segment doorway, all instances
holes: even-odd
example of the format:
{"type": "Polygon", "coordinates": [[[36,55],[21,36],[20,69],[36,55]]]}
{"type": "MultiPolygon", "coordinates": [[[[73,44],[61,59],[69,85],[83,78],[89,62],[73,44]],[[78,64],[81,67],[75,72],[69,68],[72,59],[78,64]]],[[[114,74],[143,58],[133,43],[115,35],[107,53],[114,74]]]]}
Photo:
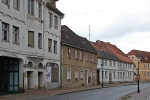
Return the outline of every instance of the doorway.
{"type": "Polygon", "coordinates": [[[18,93],[19,91],[19,60],[15,58],[4,57],[0,57],[0,75],[1,73],[0,78],[0,93],[18,93]]]}
{"type": "Polygon", "coordinates": [[[86,68],[85,73],[85,85],[88,85],[88,70],[86,68]]]}
{"type": "Polygon", "coordinates": [[[97,70],[97,84],[100,84],[100,79],[98,78],[100,78],[99,74],[100,76],[100,70],[97,70]]]}
{"type": "Polygon", "coordinates": [[[29,90],[33,89],[33,71],[27,71],[27,89],[29,90]]]}
{"type": "Polygon", "coordinates": [[[43,79],[43,72],[38,72],[38,89],[42,89],[43,87],[43,83],[42,85],[43,79]]]}

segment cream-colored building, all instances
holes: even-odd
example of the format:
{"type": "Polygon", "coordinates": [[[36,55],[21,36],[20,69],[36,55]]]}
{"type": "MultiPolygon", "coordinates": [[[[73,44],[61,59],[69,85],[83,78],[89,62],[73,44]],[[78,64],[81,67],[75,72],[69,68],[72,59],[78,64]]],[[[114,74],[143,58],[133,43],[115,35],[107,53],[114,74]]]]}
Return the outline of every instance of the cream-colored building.
{"type": "Polygon", "coordinates": [[[89,41],[87,39],[77,35],[70,29],[66,26],[64,25],[62,26],[62,30],[61,34],[62,36],[61,43],[62,41],[61,47],[62,51],[61,56],[61,71],[62,87],[76,87],[84,85],[96,85],[97,83],[97,67],[96,69],[97,63],[97,54],[95,50],[91,45],[89,41]]]}

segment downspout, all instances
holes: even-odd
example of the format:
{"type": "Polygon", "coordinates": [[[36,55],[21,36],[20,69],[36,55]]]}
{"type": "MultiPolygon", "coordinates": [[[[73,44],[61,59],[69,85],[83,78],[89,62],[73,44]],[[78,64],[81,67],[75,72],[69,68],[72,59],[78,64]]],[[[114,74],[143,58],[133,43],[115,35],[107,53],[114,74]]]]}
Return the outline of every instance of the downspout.
{"type": "Polygon", "coordinates": [[[63,47],[64,45],[62,43],[61,52],[61,70],[62,72],[61,77],[62,75],[61,82],[61,88],[63,85],[63,47]]]}

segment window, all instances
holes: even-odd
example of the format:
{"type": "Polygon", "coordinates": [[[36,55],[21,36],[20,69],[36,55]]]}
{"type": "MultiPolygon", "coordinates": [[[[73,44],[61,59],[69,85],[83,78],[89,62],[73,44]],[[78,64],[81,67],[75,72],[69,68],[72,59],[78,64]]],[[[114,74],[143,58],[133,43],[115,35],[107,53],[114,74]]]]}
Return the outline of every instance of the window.
{"type": "Polygon", "coordinates": [[[94,56],[94,63],[96,63],[96,56],[94,56]]]}
{"type": "Polygon", "coordinates": [[[134,61],[134,57],[132,57],[132,61],[134,61]]]}
{"type": "Polygon", "coordinates": [[[38,48],[40,48],[41,50],[42,46],[42,34],[40,33],[38,33],[38,48]]]}
{"type": "Polygon", "coordinates": [[[34,0],[28,0],[28,14],[33,15],[34,15],[34,0]]]}
{"type": "Polygon", "coordinates": [[[57,30],[58,26],[58,20],[57,16],[54,16],[54,28],[56,28],[57,30]]]}
{"type": "Polygon", "coordinates": [[[120,79],[122,79],[122,72],[120,72],[120,79]]]}
{"type": "Polygon", "coordinates": [[[69,47],[68,50],[68,58],[71,58],[71,51],[69,47]]]}
{"type": "Polygon", "coordinates": [[[112,65],[112,61],[110,59],[110,68],[112,65]]]}
{"type": "Polygon", "coordinates": [[[48,39],[48,52],[52,52],[52,39],[48,39]]]}
{"type": "Polygon", "coordinates": [[[119,67],[119,60],[118,62],[118,69],[119,67]]]}
{"type": "Polygon", "coordinates": [[[28,46],[33,47],[34,47],[34,32],[32,31],[28,31],[28,46]]]}
{"type": "Polygon", "coordinates": [[[80,74],[80,78],[83,79],[84,77],[83,78],[84,74],[83,76],[83,71],[81,71],[80,74]]]}
{"type": "Polygon", "coordinates": [[[54,41],[54,53],[57,53],[57,41],[54,41]]]}
{"type": "Polygon", "coordinates": [[[21,9],[20,8],[20,0],[13,0],[13,8],[17,10],[21,9]]]}
{"type": "Polygon", "coordinates": [[[97,73],[93,72],[93,78],[96,79],[96,74],[97,73]]]}
{"type": "Polygon", "coordinates": [[[146,69],[146,64],[144,64],[144,68],[146,69]]]}
{"type": "Polygon", "coordinates": [[[145,77],[146,76],[146,72],[144,72],[145,77]]]}
{"type": "Polygon", "coordinates": [[[78,70],[75,70],[75,78],[78,79],[79,78],[79,74],[78,70]]]}
{"type": "Polygon", "coordinates": [[[118,79],[120,79],[119,75],[119,71],[118,74],[118,79]]]}
{"type": "Polygon", "coordinates": [[[71,78],[71,70],[67,70],[67,79],[70,80],[71,78]]]}
{"type": "Polygon", "coordinates": [[[49,13],[49,26],[51,29],[52,25],[52,21],[53,17],[52,13],[49,13]]]}
{"type": "Polygon", "coordinates": [[[114,63],[114,68],[115,66],[115,61],[113,61],[114,63]]]}
{"type": "Polygon", "coordinates": [[[13,26],[13,43],[18,44],[19,42],[19,28],[15,26],[13,26]]]}
{"type": "Polygon", "coordinates": [[[75,52],[75,59],[78,59],[78,53],[76,49],[75,52]]]}
{"type": "Polygon", "coordinates": [[[91,70],[90,75],[91,80],[92,78],[92,74],[93,74],[91,70]]]}
{"type": "Polygon", "coordinates": [[[114,70],[113,75],[114,80],[116,76],[115,71],[114,70]]]}
{"type": "Polygon", "coordinates": [[[9,41],[9,25],[8,24],[3,22],[2,25],[2,36],[3,38],[2,39],[6,41],[9,41]]]}
{"type": "Polygon", "coordinates": [[[92,53],[90,56],[90,62],[92,62],[92,53]]]}
{"type": "Polygon", "coordinates": [[[149,77],[150,76],[150,72],[148,72],[149,77]]]}
{"type": "Polygon", "coordinates": [[[107,60],[105,60],[105,66],[107,66],[107,60]]]}
{"type": "Polygon", "coordinates": [[[80,60],[83,60],[83,52],[80,52],[80,60]]]}
{"type": "Polygon", "coordinates": [[[86,53],[86,61],[88,61],[88,53],[86,53]]]}
{"type": "Polygon", "coordinates": [[[42,18],[42,5],[39,1],[38,3],[38,17],[41,18],[42,18]]]}
{"type": "Polygon", "coordinates": [[[9,5],[9,1],[7,0],[2,0],[2,4],[3,3],[7,5],[9,5]]]}
{"type": "Polygon", "coordinates": [[[107,79],[107,71],[105,71],[105,79],[107,79]]]}

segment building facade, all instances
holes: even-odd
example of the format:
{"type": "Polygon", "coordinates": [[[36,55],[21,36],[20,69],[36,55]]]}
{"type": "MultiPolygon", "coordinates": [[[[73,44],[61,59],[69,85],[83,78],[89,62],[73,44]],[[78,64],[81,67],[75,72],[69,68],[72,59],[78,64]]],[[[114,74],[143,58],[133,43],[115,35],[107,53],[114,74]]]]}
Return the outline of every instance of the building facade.
{"type": "Polygon", "coordinates": [[[110,83],[127,82],[132,82],[133,80],[133,69],[134,65],[132,61],[131,62],[130,58],[114,45],[111,44],[107,42],[102,42],[104,41],[97,40],[96,42],[92,42],[93,47],[97,50],[98,54],[98,63],[97,67],[98,79],[98,83],[101,83],[103,79],[104,84],[105,83],[110,83]]]}
{"type": "Polygon", "coordinates": [[[61,32],[60,34],[61,28],[61,20],[64,14],[58,10],[55,6],[55,0],[1,0],[0,3],[0,41],[1,39],[0,46],[0,73],[4,75],[0,77],[0,92],[11,93],[17,93],[21,92],[25,90],[48,89],[53,87],[54,89],[60,85],[60,44],[61,32]]]}
{"type": "Polygon", "coordinates": [[[139,67],[140,81],[150,81],[150,52],[138,50],[132,50],[128,53],[127,54],[134,63],[135,65],[134,70],[135,76],[134,77],[134,81],[136,81],[136,78],[138,77],[136,77],[138,73],[137,70],[138,72],[138,65],[139,67]],[[141,59],[138,61],[138,57],[139,55],[141,59]],[[139,62],[139,66],[138,64],[139,62]]]}
{"type": "Polygon", "coordinates": [[[70,29],[67,26],[63,25],[62,27],[62,31],[61,33],[62,37],[62,41],[61,50],[62,48],[61,59],[62,60],[61,62],[62,74],[61,72],[62,80],[62,87],[76,87],[84,85],[93,85],[97,83],[97,67],[96,69],[97,63],[97,54],[95,50],[91,45],[89,41],[85,38],[81,37],[76,34],[70,29]]]}

